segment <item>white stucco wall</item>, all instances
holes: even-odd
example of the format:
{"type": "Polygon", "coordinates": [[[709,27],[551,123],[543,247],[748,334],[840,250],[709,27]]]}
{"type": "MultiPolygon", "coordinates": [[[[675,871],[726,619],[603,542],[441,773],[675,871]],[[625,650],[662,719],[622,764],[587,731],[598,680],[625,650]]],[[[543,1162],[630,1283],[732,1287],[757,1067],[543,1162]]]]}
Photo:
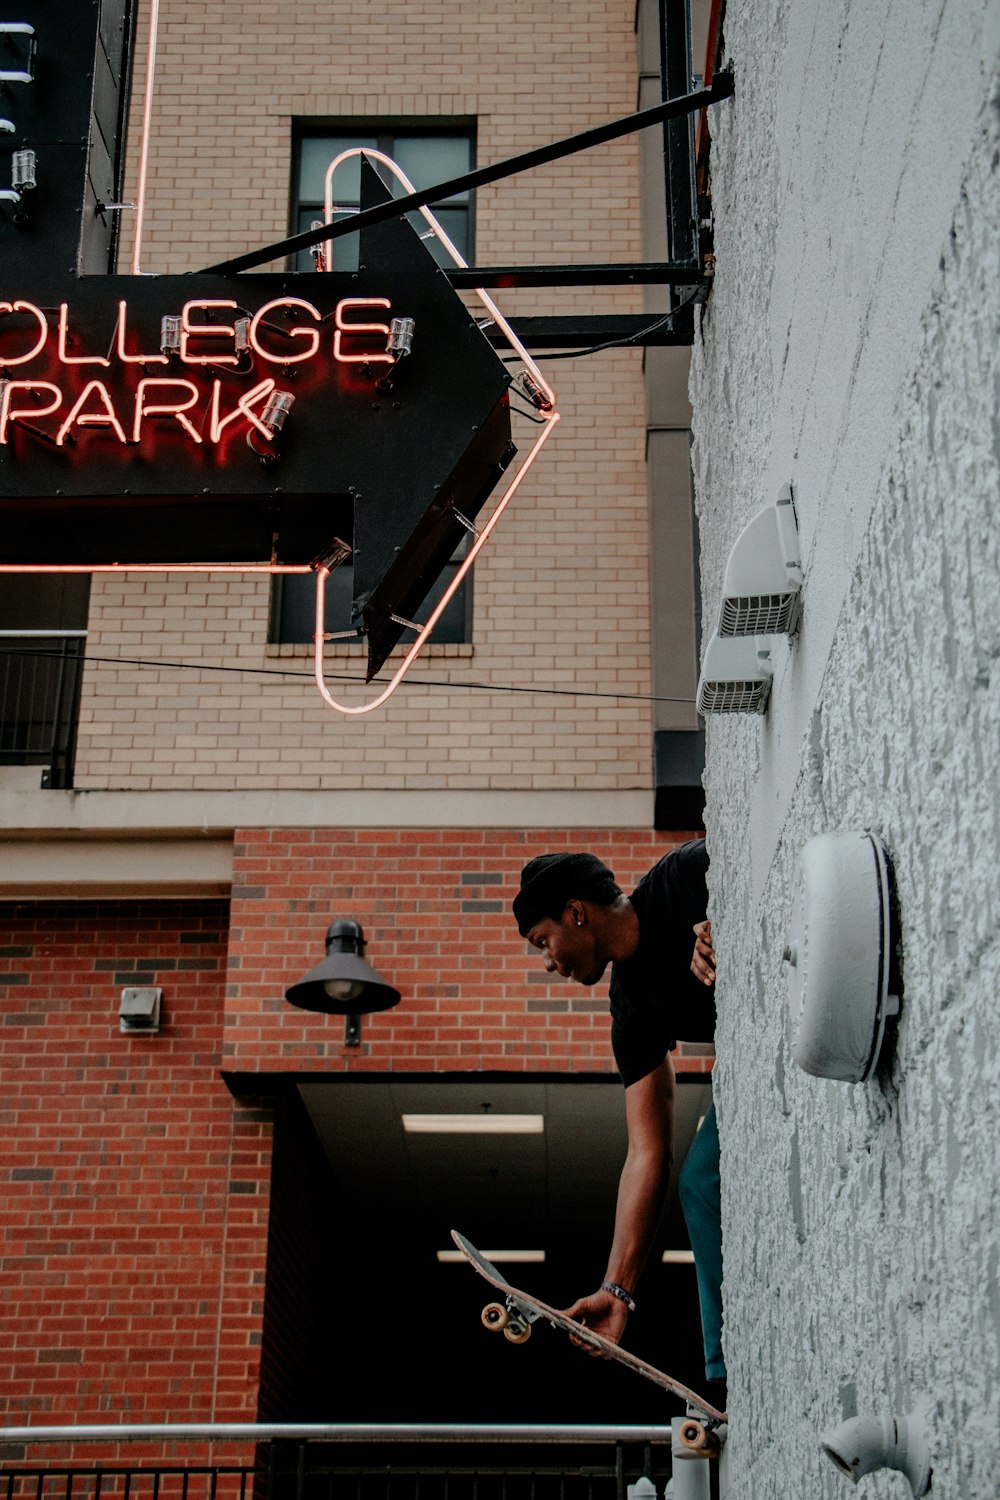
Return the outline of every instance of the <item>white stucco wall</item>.
{"type": "MultiPolygon", "coordinates": [[[[723,1153],[731,1494],[739,1499],[846,1496],[853,1488],[818,1452],[817,1434],[849,1414],[924,1411],[938,1496],[992,1500],[1000,1491],[1000,1073],[996,1024],[1000,986],[1000,529],[997,320],[1000,303],[998,4],[983,0],[783,0],[755,6],[729,3],[725,35],[738,95],[714,112],[713,183],[718,274],[694,360],[695,478],[702,539],[706,629],[715,621],[725,557],[744,522],[793,482],[806,569],[803,624],[796,640],[776,642],[773,700],[766,716],[709,719],[707,784],[713,909],[720,960],[717,1086],[723,1153]],[[799,848],[813,833],[852,827],[877,829],[893,858],[900,910],[903,1010],[875,1077],[854,1087],[811,1079],[791,1062],[783,952],[799,848]]],[[[863,1480],[859,1495],[907,1496],[906,1480],[892,1473],[863,1480]]]]}

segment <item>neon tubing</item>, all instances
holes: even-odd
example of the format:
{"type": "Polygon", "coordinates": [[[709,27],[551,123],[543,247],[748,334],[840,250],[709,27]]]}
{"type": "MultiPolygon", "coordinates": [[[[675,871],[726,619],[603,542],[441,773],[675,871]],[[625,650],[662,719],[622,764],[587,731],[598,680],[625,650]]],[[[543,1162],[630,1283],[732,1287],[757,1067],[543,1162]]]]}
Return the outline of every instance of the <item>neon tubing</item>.
{"type": "Polygon", "coordinates": [[[378,696],[364,705],[346,705],[333,698],[325,685],[323,656],[325,615],[325,583],[330,571],[322,566],[317,570],[315,651],[314,655],[317,686],[327,704],[345,715],[358,716],[376,710],[390,698],[409,670],[454,594],[464,579],[545,442],[560,418],[553,411],[514,479],[474,542],[447,589],[417,636],[388,684],[378,696]]]}
{"type": "Polygon", "coordinates": [[[141,275],[140,265],[150,139],[151,119],[159,11],[159,0],[151,0],[145,93],[144,99],[136,212],[136,222],[132,264],[132,274],[141,275]]]}
{"type": "MultiPolygon", "coordinates": [[[[326,686],[324,672],[325,583],[330,571],[322,566],[317,570],[316,619],[314,642],[315,673],[318,688],[327,705],[346,715],[357,716],[376,710],[391,697],[416,659],[448,604],[472,566],[559,419],[559,415],[553,408],[545,415],[543,428],[514,478],[483,527],[445,592],[407,651],[402,662],[382,692],[364,705],[347,705],[333,698],[326,686]]],[[[530,371],[551,408],[556,406],[555,392],[496,305],[483,288],[476,288],[475,292],[521,361],[530,371]]],[[[337,167],[352,156],[364,155],[381,162],[396,176],[409,194],[415,191],[407,176],[387,155],[371,148],[352,148],[337,155],[327,168],[324,184],[324,213],[327,224],[333,221],[332,178],[337,167]]],[[[422,205],[418,210],[457,266],[466,269],[467,263],[428,207],[422,205]]],[[[328,269],[332,252],[329,243],[324,247],[324,267],[328,269]]]]}

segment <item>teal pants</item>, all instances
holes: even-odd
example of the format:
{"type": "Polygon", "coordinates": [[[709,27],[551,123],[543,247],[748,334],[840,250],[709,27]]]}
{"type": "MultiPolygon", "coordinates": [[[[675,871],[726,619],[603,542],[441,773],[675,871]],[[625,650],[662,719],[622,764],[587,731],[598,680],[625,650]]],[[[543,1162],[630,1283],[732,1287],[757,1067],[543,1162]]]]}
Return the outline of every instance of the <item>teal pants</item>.
{"type": "Polygon", "coordinates": [[[710,1380],[726,1379],[726,1369],[722,1348],[722,1253],[719,1137],[714,1103],[709,1110],[695,1136],[680,1173],[679,1193],[695,1261],[706,1366],[706,1378],[710,1380]]]}

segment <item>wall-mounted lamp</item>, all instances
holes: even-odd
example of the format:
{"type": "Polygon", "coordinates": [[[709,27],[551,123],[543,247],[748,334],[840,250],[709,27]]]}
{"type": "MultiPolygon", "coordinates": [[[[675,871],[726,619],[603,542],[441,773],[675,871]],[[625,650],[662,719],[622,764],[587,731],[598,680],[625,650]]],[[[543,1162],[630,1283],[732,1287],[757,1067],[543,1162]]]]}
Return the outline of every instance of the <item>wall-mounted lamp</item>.
{"type": "Polygon", "coordinates": [[[821,1449],[834,1465],[856,1485],[862,1477],[882,1469],[895,1470],[904,1474],[915,1497],[925,1496],[930,1488],[932,1473],[922,1418],[916,1413],[897,1417],[855,1417],[844,1422],[821,1438],[821,1449]]]}
{"type": "Polygon", "coordinates": [[[798,624],[803,576],[798,535],[791,486],[786,484],[779,493],[777,502],[758,513],[743,529],[732,548],[726,565],[718,634],[722,636],[749,636],[793,633],[798,624]]]}
{"type": "Polygon", "coordinates": [[[698,687],[696,703],[697,712],[703,715],[714,713],[763,713],[769,699],[773,675],[770,663],[770,650],[764,641],[748,637],[723,637],[717,631],[711,638],[706,649],[698,687]]]}
{"type": "Polygon", "coordinates": [[[326,934],[326,958],[299,981],[286,990],[285,997],[291,1004],[307,1010],[346,1017],[345,1045],[360,1045],[360,1015],[390,1009],[400,1002],[400,993],[362,957],[365,946],[363,929],[358,922],[350,919],[339,919],[332,922],[326,934]]]}
{"type": "Polygon", "coordinates": [[[160,1030],[162,987],[125,987],[121,992],[119,1014],[120,1032],[126,1034],[154,1034],[160,1030]]]}
{"type": "Polygon", "coordinates": [[[818,835],[804,844],[799,857],[800,888],[784,953],[793,1029],[792,1055],[798,1066],[814,1076],[854,1083],[867,1079],[876,1065],[888,1017],[898,1013],[899,997],[890,993],[889,981],[892,953],[888,859],[880,839],[868,832],[844,831],[818,835]]]}
{"type": "Polygon", "coordinates": [[[397,362],[411,353],[415,328],[415,320],[408,317],[396,317],[391,319],[386,351],[397,362]]]}
{"type": "Polygon", "coordinates": [[[29,148],[13,151],[12,158],[12,184],[15,189],[23,192],[33,190],[36,186],[36,168],[37,162],[35,150],[29,148]]]}

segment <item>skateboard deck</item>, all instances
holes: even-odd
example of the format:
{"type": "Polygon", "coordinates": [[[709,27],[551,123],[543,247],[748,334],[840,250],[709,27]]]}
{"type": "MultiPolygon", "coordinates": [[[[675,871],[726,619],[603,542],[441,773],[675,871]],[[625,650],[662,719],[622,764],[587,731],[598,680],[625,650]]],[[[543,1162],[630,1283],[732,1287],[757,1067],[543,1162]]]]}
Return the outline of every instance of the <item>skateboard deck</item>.
{"type": "Polygon", "coordinates": [[[535,1297],[512,1286],[497,1268],[488,1260],[458,1231],[451,1230],[454,1242],[476,1271],[498,1291],[504,1294],[505,1303],[493,1302],[483,1309],[482,1320],[484,1325],[494,1331],[503,1331],[511,1342],[519,1343],[527,1340],[532,1322],[543,1319],[584,1345],[615,1361],[681,1398],[713,1426],[728,1421],[727,1416],[686,1386],[607,1338],[535,1297]]]}

